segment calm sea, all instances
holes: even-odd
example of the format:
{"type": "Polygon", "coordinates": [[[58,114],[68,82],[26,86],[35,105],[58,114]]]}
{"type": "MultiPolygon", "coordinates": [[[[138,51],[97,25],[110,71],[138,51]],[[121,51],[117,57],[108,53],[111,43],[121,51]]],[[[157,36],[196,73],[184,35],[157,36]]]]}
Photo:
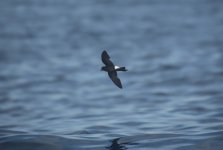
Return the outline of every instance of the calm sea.
{"type": "Polygon", "coordinates": [[[0,0],[0,150],[223,150],[223,0],[218,0],[88,0],[0,0]],[[124,88],[120,89],[113,84],[105,72],[100,71],[102,64],[100,55],[105,48],[109,54],[113,62],[120,66],[125,66],[130,71],[118,73],[124,88]]]}

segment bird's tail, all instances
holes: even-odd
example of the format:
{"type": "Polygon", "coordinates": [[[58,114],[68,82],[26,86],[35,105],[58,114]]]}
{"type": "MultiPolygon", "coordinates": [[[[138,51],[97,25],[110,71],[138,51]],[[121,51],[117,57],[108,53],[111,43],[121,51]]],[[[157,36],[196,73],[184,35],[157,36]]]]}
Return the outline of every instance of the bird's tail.
{"type": "Polygon", "coordinates": [[[119,67],[121,68],[117,68],[116,71],[126,71],[128,70],[124,67],[119,67]]]}

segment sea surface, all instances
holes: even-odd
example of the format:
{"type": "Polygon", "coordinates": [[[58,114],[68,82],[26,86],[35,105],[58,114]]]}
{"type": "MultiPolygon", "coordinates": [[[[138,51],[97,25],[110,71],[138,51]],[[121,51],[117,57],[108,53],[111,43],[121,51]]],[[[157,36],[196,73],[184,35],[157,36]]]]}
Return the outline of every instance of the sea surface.
{"type": "Polygon", "coordinates": [[[0,150],[223,150],[223,0],[217,0],[87,0],[0,0],[0,150]],[[123,85],[123,90],[116,87],[105,72],[100,71],[102,65],[101,54],[102,50],[107,50],[113,62],[118,65],[127,67],[128,71],[118,73],[123,85]]]}

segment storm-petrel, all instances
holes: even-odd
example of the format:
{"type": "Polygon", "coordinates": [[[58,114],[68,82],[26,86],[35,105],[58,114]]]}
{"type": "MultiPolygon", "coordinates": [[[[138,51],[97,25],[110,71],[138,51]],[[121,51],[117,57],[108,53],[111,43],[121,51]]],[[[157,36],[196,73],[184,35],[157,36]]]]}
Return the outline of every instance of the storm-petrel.
{"type": "Polygon", "coordinates": [[[120,88],[122,88],[122,85],[120,80],[117,75],[117,71],[126,71],[128,70],[124,67],[115,66],[111,60],[110,61],[110,57],[106,51],[104,50],[101,55],[102,62],[106,65],[102,67],[101,70],[108,72],[108,74],[110,78],[114,83],[116,85],[120,88]]]}

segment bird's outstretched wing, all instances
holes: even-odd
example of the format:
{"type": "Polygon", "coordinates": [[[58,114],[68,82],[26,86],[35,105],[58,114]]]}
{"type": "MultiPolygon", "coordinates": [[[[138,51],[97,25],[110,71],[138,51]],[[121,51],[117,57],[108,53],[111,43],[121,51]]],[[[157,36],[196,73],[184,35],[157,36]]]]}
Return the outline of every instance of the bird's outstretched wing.
{"type": "Polygon", "coordinates": [[[104,50],[101,55],[102,62],[107,66],[114,66],[114,64],[110,61],[110,57],[106,51],[104,50]]]}
{"type": "Polygon", "coordinates": [[[117,73],[116,71],[111,71],[113,72],[108,72],[108,74],[111,79],[115,85],[116,85],[120,88],[122,88],[121,80],[118,78],[117,73]]]}

